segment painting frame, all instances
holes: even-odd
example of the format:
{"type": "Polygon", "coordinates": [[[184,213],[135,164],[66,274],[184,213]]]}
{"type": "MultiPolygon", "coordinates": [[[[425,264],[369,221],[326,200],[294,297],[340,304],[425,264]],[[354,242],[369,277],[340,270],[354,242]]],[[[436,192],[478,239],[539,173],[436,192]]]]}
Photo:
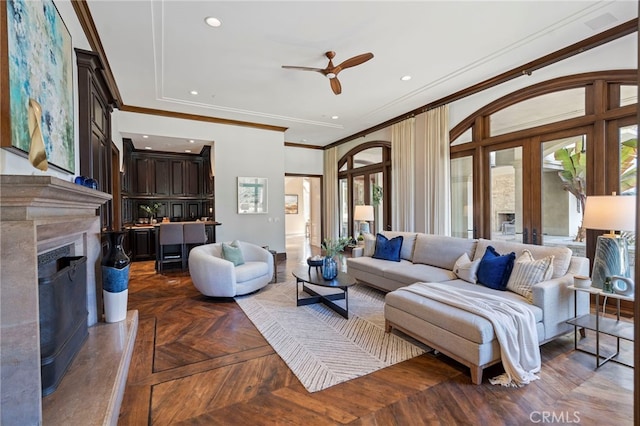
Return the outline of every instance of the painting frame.
{"type": "Polygon", "coordinates": [[[259,177],[237,177],[237,208],[238,214],[268,214],[268,179],[259,177]]]}
{"type": "Polygon", "coordinates": [[[27,158],[31,142],[28,125],[28,112],[29,99],[37,100],[42,109],[42,133],[48,163],[51,168],[75,175],[76,163],[74,84],[73,53],[73,45],[71,35],[58,10],[52,0],[29,1],[25,0],[9,0],[1,6],[3,24],[0,30],[4,47],[1,54],[2,64],[2,87],[8,94],[2,104],[2,147],[27,158]],[[43,51],[50,54],[42,55],[43,51]]]}
{"type": "Polygon", "coordinates": [[[296,194],[285,194],[285,214],[298,214],[298,195],[296,194]]]}

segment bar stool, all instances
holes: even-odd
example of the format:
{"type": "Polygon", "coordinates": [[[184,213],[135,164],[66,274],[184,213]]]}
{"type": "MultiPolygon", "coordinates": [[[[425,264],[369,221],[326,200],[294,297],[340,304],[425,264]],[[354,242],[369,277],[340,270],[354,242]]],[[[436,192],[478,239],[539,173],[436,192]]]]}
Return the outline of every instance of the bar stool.
{"type": "Polygon", "coordinates": [[[205,228],[205,224],[202,222],[188,222],[183,224],[183,257],[182,268],[186,270],[190,250],[197,245],[202,245],[206,243],[207,239],[205,228]]]}
{"type": "Polygon", "coordinates": [[[159,227],[159,251],[158,266],[159,272],[162,272],[165,264],[176,263],[180,263],[182,267],[184,260],[183,227],[182,223],[162,223],[159,227]],[[179,246],[179,252],[177,252],[175,246],[179,246]]]}

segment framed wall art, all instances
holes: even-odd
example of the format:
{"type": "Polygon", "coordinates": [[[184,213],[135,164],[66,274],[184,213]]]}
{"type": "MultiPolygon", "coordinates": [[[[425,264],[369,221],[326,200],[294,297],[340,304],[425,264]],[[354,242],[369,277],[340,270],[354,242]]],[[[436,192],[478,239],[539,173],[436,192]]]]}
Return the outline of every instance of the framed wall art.
{"type": "MultiPolygon", "coordinates": [[[[22,155],[29,152],[31,140],[29,132],[29,108],[30,100],[34,100],[41,106],[42,137],[49,165],[71,173],[75,173],[74,108],[73,97],[73,53],[71,36],[52,0],[8,0],[2,4],[6,20],[7,57],[0,58],[0,62],[6,63],[2,75],[8,74],[9,102],[8,108],[9,116],[10,138],[2,137],[2,146],[22,155]]],[[[8,123],[3,122],[3,127],[8,123]]]]}
{"type": "Polygon", "coordinates": [[[267,178],[251,177],[238,177],[237,187],[238,201],[238,214],[263,214],[268,213],[268,193],[267,178]]]}
{"type": "Polygon", "coordinates": [[[298,195],[296,194],[285,194],[285,214],[298,214],[298,195]]]}

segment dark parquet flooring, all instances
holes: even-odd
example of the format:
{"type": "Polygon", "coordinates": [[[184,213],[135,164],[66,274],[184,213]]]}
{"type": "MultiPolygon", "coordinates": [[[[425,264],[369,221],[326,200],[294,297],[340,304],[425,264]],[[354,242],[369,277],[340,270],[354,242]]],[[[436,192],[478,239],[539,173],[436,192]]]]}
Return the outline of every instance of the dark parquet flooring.
{"type": "MultiPolygon", "coordinates": [[[[129,309],[139,310],[139,327],[119,419],[119,425],[483,425],[517,425],[546,423],[596,425],[633,425],[633,369],[610,362],[596,371],[594,356],[573,350],[573,334],[541,346],[543,364],[540,379],[522,388],[508,388],[490,385],[486,379],[502,372],[500,364],[487,369],[482,385],[472,386],[468,369],[442,355],[426,354],[316,393],[308,393],[232,299],[213,299],[204,297],[192,286],[188,272],[155,273],[153,262],[132,263],[129,291],[129,309]]],[[[291,270],[310,253],[288,250],[288,260],[278,263],[278,283],[291,278],[291,270]]],[[[596,338],[589,331],[584,344],[592,343],[596,338]]],[[[628,356],[633,347],[628,343],[624,349],[628,356]]]]}

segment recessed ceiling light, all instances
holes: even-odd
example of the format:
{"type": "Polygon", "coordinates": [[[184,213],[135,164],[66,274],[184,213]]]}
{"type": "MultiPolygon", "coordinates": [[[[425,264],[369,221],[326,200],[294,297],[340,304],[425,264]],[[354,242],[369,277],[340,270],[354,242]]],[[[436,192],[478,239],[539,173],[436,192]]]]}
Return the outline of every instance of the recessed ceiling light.
{"type": "Polygon", "coordinates": [[[412,77],[409,75],[404,75],[406,76],[402,76],[401,79],[403,81],[407,81],[411,80],[412,77]]]}
{"type": "Polygon", "coordinates": [[[191,90],[190,93],[192,95],[198,95],[198,91],[194,90],[191,90]]]}
{"type": "Polygon", "coordinates": [[[194,143],[195,142],[192,138],[191,140],[190,138],[189,143],[194,143]]]}
{"type": "Polygon", "coordinates": [[[221,22],[219,19],[210,16],[210,17],[205,18],[205,23],[210,26],[213,27],[217,27],[221,26],[221,22]]]}
{"type": "Polygon", "coordinates": [[[149,150],[153,149],[149,146],[145,146],[145,149],[149,150]]]}
{"type": "Polygon", "coordinates": [[[191,150],[187,150],[189,149],[185,150],[186,153],[191,153],[191,150]]]}
{"type": "Polygon", "coordinates": [[[330,117],[332,118],[330,119],[336,120],[340,117],[336,115],[334,115],[330,117]]]}
{"type": "Polygon", "coordinates": [[[143,135],[142,137],[146,139],[146,138],[150,137],[147,135],[143,135]]]}

